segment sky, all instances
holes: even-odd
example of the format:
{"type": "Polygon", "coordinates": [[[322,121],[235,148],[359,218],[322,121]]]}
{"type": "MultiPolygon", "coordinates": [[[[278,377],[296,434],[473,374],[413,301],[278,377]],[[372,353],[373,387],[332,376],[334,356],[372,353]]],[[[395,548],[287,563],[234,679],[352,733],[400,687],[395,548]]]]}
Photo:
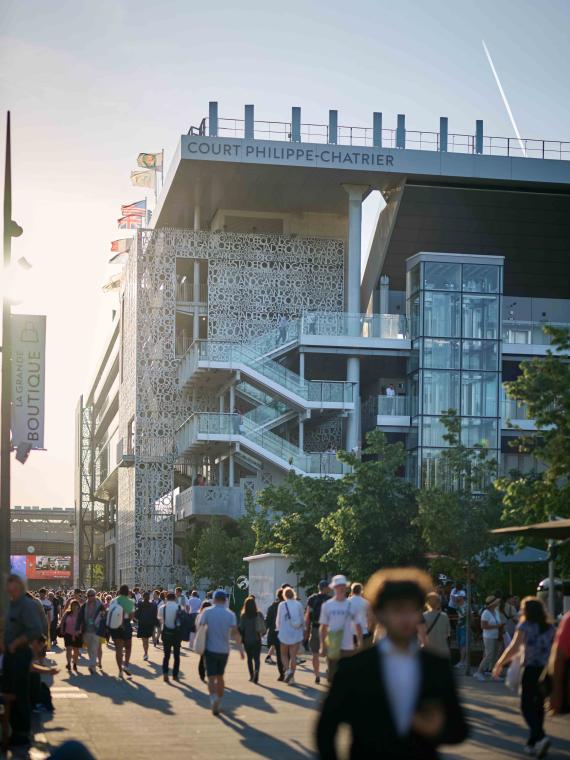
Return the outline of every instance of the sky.
{"type": "MultiPolygon", "coordinates": [[[[47,314],[46,452],[32,452],[26,464],[12,463],[12,504],[72,507],[74,475],[74,413],[79,396],[86,388],[110,327],[113,301],[100,288],[112,271],[108,264],[110,241],[120,236],[116,226],[120,205],[138,200],[145,194],[130,185],[129,174],[138,153],[164,150],[167,166],[179,137],[207,115],[208,101],[218,100],[220,116],[242,118],[244,103],[255,103],[257,119],[289,121],[291,106],[301,106],[303,122],[327,123],[329,108],[339,109],[339,123],[367,127],[375,110],[384,112],[384,128],[395,127],[397,113],[405,113],[407,128],[437,132],[440,115],[449,117],[449,132],[473,134],[475,119],[484,119],[485,135],[515,136],[481,44],[485,39],[523,137],[570,140],[570,47],[570,3],[566,0],[454,0],[389,0],[240,1],[222,0],[207,4],[176,0],[127,2],[123,0],[82,1],[2,0],[0,7],[0,138],[4,144],[5,111],[11,109],[13,150],[13,215],[25,231],[12,245],[14,259],[24,256],[34,266],[26,276],[22,301],[13,311],[47,314]]],[[[370,203],[365,212],[364,250],[376,209],[370,203]]]]}

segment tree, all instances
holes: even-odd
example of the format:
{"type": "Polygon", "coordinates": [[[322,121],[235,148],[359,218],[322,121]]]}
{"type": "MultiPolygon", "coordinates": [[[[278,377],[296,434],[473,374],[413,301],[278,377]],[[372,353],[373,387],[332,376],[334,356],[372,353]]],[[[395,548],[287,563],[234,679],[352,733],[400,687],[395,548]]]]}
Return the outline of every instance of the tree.
{"type": "Polygon", "coordinates": [[[186,552],[188,565],[191,571],[195,583],[202,580],[207,580],[216,587],[232,586],[237,576],[247,572],[243,557],[251,553],[254,539],[250,529],[243,523],[223,523],[220,518],[214,517],[208,523],[195,526],[188,532],[186,552]]]}
{"type": "Polygon", "coordinates": [[[325,478],[321,479],[299,476],[291,471],[280,485],[266,487],[258,496],[259,509],[256,526],[258,542],[256,549],[278,551],[292,558],[290,569],[299,574],[301,584],[305,586],[314,586],[321,578],[326,577],[330,565],[324,558],[331,545],[330,541],[324,537],[320,527],[320,521],[338,508],[338,499],[347,486],[342,479],[325,478]]]}
{"type": "Polygon", "coordinates": [[[405,462],[405,452],[402,443],[390,444],[382,431],[374,430],[367,434],[367,444],[362,461],[352,453],[338,452],[339,459],[352,467],[352,472],[344,477],[342,492],[338,495],[338,508],[320,519],[318,527],[324,539],[330,546],[323,558],[327,565],[356,579],[365,580],[379,567],[423,563],[423,548],[418,528],[412,523],[417,514],[415,490],[411,484],[397,474],[405,462]]]}
{"type": "Polygon", "coordinates": [[[466,565],[473,565],[475,558],[486,550],[495,542],[489,534],[489,530],[499,525],[502,500],[492,484],[497,468],[497,462],[490,458],[488,450],[481,445],[471,450],[461,443],[461,421],[455,410],[449,410],[440,417],[446,431],[443,437],[448,446],[440,454],[440,480],[435,486],[418,491],[418,515],[415,521],[430,551],[447,557],[452,561],[456,574],[464,573],[466,565]]]}
{"type": "Polygon", "coordinates": [[[567,354],[570,350],[570,331],[546,326],[545,332],[551,336],[551,342],[557,351],[548,350],[546,357],[533,359],[521,363],[521,373],[517,379],[504,385],[509,397],[527,404],[529,418],[536,420],[538,432],[531,436],[521,436],[513,444],[520,453],[531,453],[546,466],[545,472],[515,473],[498,481],[497,486],[503,496],[504,508],[503,519],[512,523],[530,523],[549,520],[552,516],[570,517],[570,365],[567,354]]]}

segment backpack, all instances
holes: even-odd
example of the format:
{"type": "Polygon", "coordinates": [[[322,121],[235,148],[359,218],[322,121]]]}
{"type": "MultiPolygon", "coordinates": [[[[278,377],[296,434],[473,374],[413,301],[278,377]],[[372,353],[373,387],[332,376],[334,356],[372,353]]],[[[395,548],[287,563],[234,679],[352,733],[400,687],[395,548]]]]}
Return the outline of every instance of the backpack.
{"type": "Polygon", "coordinates": [[[110,605],[107,612],[107,626],[111,629],[116,629],[121,627],[123,623],[124,617],[124,612],[122,606],[118,602],[114,601],[110,605]]]}
{"type": "Polygon", "coordinates": [[[317,626],[319,625],[321,609],[323,604],[328,600],[328,596],[321,594],[315,594],[309,598],[308,602],[310,621],[313,626],[317,626]]]}

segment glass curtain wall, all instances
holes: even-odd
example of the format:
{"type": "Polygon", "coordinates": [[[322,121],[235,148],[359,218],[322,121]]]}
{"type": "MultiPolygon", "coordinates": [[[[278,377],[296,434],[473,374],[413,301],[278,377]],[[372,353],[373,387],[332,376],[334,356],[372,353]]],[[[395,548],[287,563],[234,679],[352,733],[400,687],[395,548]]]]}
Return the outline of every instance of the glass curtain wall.
{"type": "Polygon", "coordinates": [[[496,257],[426,254],[413,257],[407,276],[407,305],[412,343],[412,354],[409,364],[409,392],[411,399],[412,429],[408,439],[408,453],[409,477],[420,486],[441,484],[445,475],[438,461],[442,450],[448,445],[444,439],[445,429],[439,420],[443,412],[453,409],[461,416],[461,443],[471,448],[481,445],[488,447],[492,456],[498,458],[500,427],[499,394],[500,384],[500,304],[502,285],[502,266],[496,257]]]}

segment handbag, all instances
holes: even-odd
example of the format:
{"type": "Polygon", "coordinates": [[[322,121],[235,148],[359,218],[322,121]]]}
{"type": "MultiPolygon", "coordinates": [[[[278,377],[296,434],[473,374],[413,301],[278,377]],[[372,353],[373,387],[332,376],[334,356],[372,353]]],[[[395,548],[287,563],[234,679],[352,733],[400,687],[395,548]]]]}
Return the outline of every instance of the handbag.
{"type": "Polygon", "coordinates": [[[524,656],[524,649],[518,655],[514,657],[509,666],[505,679],[505,686],[514,693],[518,693],[520,686],[522,675],[522,667],[524,656]]]}
{"type": "Polygon", "coordinates": [[[325,641],[327,649],[327,657],[331,660],[338,660],[341,656],[342,642],[347,621],[351,619],[350,610],[350,602],[349,602],[343,625],[341,629],[334,631],[328,630],[326,636],[325,641]]]}
{"type": "Polygon", "coordinates": [[[265,635],[267,630],[265,624],[262,614],[258,614],[256,618],[255,625],[255,629],[257,634],[261,637],[265,635]]]}
{"type": "Polygon", "coordinates": [[[198,655],[203,655],[206,649],[207,628],[206,624],[201,624],[197,626],[197,632],[194,641],[194,650],[198,655]]]}

